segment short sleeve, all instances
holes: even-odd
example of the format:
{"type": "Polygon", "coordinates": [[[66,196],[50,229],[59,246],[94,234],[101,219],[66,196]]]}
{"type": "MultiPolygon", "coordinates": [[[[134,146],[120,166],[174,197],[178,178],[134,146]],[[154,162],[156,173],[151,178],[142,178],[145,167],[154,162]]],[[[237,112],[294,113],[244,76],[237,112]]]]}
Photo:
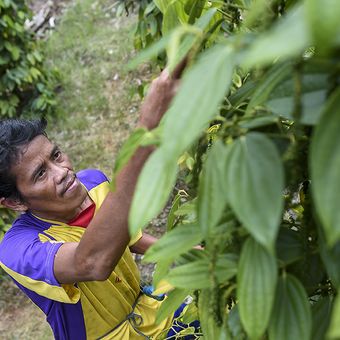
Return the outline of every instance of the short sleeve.
{"type": "Polygon", "coordinates": [[[105,182],[109,182],[109,181],[105,174],[99,170],[93,169],[87,169],[77,172],[77,176],[78,178],[86,188],[89,191],[96,187],[102,183],[105,182]]]}
{"type": "Polygon", "coordinates": [[[18,227],[12,227],[6,234],[0,245],[0,265],[13,279],[28,289],[42,296],[56,301],[68,303],[77,303],[80,297],[80,291],[72,285],[63,285],[59,284],[54,275],[54,259],[57,252],[63,243],[54,241],[42,242],[37,231],[18,227]]]}
{"type": "Polygon", "coordinates": [[[131,247],[132,246],[139,241],[142,237],[142,235],[143,235],[141,230],[139,230],[137,234],[137,235],[130,239],[129,245],[127,246],[131,247]]]}

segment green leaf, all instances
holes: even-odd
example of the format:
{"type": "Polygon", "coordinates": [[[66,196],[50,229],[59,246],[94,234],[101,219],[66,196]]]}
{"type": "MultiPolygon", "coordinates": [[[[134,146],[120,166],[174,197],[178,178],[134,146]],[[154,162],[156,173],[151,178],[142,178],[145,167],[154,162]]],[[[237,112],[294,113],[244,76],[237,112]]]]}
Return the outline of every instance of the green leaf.
{"type": "Polygon", "coordinates": [[[19,103],[20,100],[19,100],[18,96],[17,96],[13,94],[13,96],[12,94],[9,98],[9,102],[12,106],[16,107],[19,103]]]}
{"type": "Polygon", "coordinates": [[[184,328],[179,331],[176,335],[178,338],[179,339],[183,339],[184,337],[184,340],[186,336],[196,336],[194,335],[195,333],[195,327],[191,326],[190,327],[184,328]]]}
{"type": "Polygon", "coordinates": [[[31,75],[34,79],[38,79],[41,75],[40,69],[39,71],[37,68],[33,67],[32,66],[29,70],[29,71],[31,75]]]}
{"type": "Polygon", "coordinates": [[[187,224],[185,225],[177,226],[176,228],[167,233],[159,240],[153,245],[149,248],[144,257],[144,260],[150,262],[156,262],[160,260],[173,259],[184,253],[189,250],[196,245],[198,245],[202,239],[202,236],[199,227],[196,225],[187,224]]]}
{"type": "MultiPolygon", "coordinates": [[[[210,275],[211,267],[210,261],[207,257],[206,259],[199,260],[173,268],[170,272],[165,278],[168,282],[176,287],[183,288],[196,289],[209,288],[212,282],[210,275]]],[[[233,256],[227,255],[229,254],[225,254],[218,257],[214,274],[216,277],[218,283],[226,282],[236,274],[237,270],[236,262],[233,256]]]]}
{"type": "Polygon", "coordinates": [[[191,12],[193,7],[194,7],[196,2],[198,1],[196,0],[186,0],[184,7],[184,10],[186,14],[190,15],[191,12]]]}
{"type": "Polygon", "coordinates": [[[227,202],[227,194],[224,187],[225,163],[226,163],[227,151],[225,147],[221,141],[217,141],[212,147],[208,154],[200,180],[198,192],[198,218],[200,227],[204,236],[208,235],[211,231],[218,223],[220,219],[227,202]]]}
{"type": "Polygon", "coordinates": [[[8,64],[10,61],[10,57],[7,55],[3,55],[1,56],[0,57],[0,66],[8,64]]]}
{"type": "Polygon", "coordinates": [[[120,150],[118,155],[115,161],[114,172],[116,174],[126,165],[139,146],[140,146],[143,139],[143,138],[147,132],[145,129],[139,128],[138,128],[131,134],[120,150]]]}
{"type": "Polygon", "coordinates": [[[199,318],[202,330],[204,335],[204,339],[210,340],[211,339],[219,339],[221,331],[221,329],[215,322],[213,316],[209,307],[211,302],[211,297],[212,293],[210,289],[205,289],[200,292],[198,304],[199,310],[199,318]]]}
{"type": "Polygon", "coordinates": [[[218,112],[218,108],[230,84],[232,75],[234,62],[232,49],[227,46],[217,45],[202,55],[196,64],[189,70],[184,75],[180,89],[174,100],[172,105],[164,117],[164,130],[162,143],[169,159],[176,159],[192,144],[209,122],[218,112]],[[204,80],[201,78],[204,73],[204,80]]]}
{"type": "Polygon", "coordinates": [[[161,261],[156,264],[156,266],[155,270],[153,274],[153,285],[154,287],[158,287],[158,286],[161,281],[166,275],[168,273],[173,261],[171,260],[173,259],[166,259],[168,260],[161,261]]]}
{"type": "Polygon", "coordinates": [[[167,34],[169,35],[165,35],[159,40],[150,46],[146,49],[141,51],[137,56],[128,63],[127,68],[127,69],[131,70],[135,68],[140,64],[145,62],[157,56],[160,52],[164,51],[170,40],[171,36],[171,34],[167,34]]]}
{"type": "Polygon", "coordinates": [[[200,260],[207,260],[208,256],[207,252],[197,249],[192,249],[187,252],[188,253],[182,254],[177,260],[176,258],[175,264],[179,266],[180,265],[186,264],[200,260]]]}
{"type": "Polygon", "coordinates": [[[266,115],[268,116],[259,116],[251,117],[251,118],[244,121],[242,121],[238,124],[243,128],[252,129],[260,128],[259,127],[269,126],[275,124],[277,125],[279,122],[279,118],[276,116],[270,115],[266,115]]]}
{"type": "Polygon", "coordinates": [[[324,229],[326,238],[330,247],[340,240],[340,210],[338,207],[338,202],[340,186],[340,156],[340,136],[339,132],[340,128],[340,90],[338,89],[331,97],[328,102],[320,122],[316,129],[313,137],[312,137],[310,157],[312,186],[312,192],[317,213],[324,229]]]}
{"type": "Polygon", "coordinates": [[[194,26],[199,29],[194,30],[184,26],[177,27],[172,31],[165,35],[159,40],[150,46],[146,49],[139,52],[137,56],[133,60],[128,63],[127,68],[131,70],[135,68],[140,64],[145,62],[157,56],[161,52],[167,48],[175,51],[171,53],[176,55],[170,58],[169,65],[170,69],[174,67],[181,60],[185,57],[195,42],[197,41],[198,37],[197,35],[200,30],[202,31],[206,28],[216,12],[216,9],[210,9],[198,20],[194,26]],[[179,41],[184,34],[185,36],[183,40],[180,44],[179,41]],[[172,44],[175,44],[177,46],[168,47],[172,44]],[[195,35],[193,34],[195,31],[195,35]]]}
{"type": "Polygon", "coordinates": [[[166,230],[169,231],[174,227],[176,221],[176,217],[175,213],[178,209],[180,207],[181,199],[181,194],[179,193],[177,193],[172,203],[172,205],[168,214],[167,219],[167,225],[166,230]]]}
{"type": "Polygon", "coordinates": [[[270,6],[269,2],[266,0],[253,0],[251,3],[250,8],[246,11],[245,15],[244,24],[245,26],[250,28],[253,25],[260,20],[262,21],[266,21],[269,13],[268,7],[270,6]]]}
{"type": "Polygon", "coordinates": [[[328,296],[320,297],[320,298],[312,307],[312,316],[313,320],[312,335],[312,340],[324,340],[326,337],[326,332],[329,326],[332,309],[332,299],[328,296]]]}
{"type": "Polygon", "coordinates": [[[167,0],[153,0],[153,1],[155,4],[163,14],[164,14],[170,2],[167,0]]]}
{"type": "Polygon", "coordinates": [[[150,16],[148,19],[148,23],[149,29],[151,35],[154,36],[158,33],[158,24],[157,20],[154,16],[150,16]]]}
{"type": "Polygon", "coordinates": [[[21,49],[15,45],[11,44],[9,41],[5,41],[4,45],[6,49],[10,52],[13,60],[16,61],[19,59],[21,51],[21,49]]]}
{"type": "Polygon", "coordinates": [[[320,251],[320,255],[327,271],[327,273],[330,278],[332,282],[336,287],[340,287],[340,269],[339,265],[340,261],[340,240],[333,246],[329,248],[326,242],[323,230],[320,230],[320,226],[318,229],[318,242],[320,251]]]}
{"type": "Polygon", "coordinates": [[[335,297],[334,305],[331,317],[331,321],[330,326],[328,330],[326,338],[329,339],[339,339],[340,337],[340,326],[339,328],[340,322],[340,295],[337,295],[336,299],[335,297]]]}
{"type": "Polygon", "coordinates": [[[176,288],[168,294],[168,295],[164,302],[162,302],[161,306],[158,311],[157,313],[156,320],[156,324],[158,324],[163,320],[170,315],[174,313],[184,300],[190,293],[191,291],[187,289],[180,289],[176,288]]]}
{"type": "Polygon", "coordinates": [[[297,232],[293,230],[285,228],[280,228],[279,234],[277,240],[276,247],[277,253],[277,257],[286,264],[290,264],[300,259],[304,256],[304,251],[303,246],[301,242],[301,235],[297,232]]]}
{"type": "Polygon", "coordinates": [[[254,240],[249,238],[244,245],[242,249],[238,270],[237,280],[238,286],[237,292],[240,317],[243,325],[247,333],[251,339],[259,339],[264,334],[269,322],[270,317],[274,301],[277,278],[277,269],[276,258],[254,240]]]}
{"type": "Polygon", "coordinates": [[[189,303],[188,306],[185,312],[185,313],[181,319],[183,323],[188,324],[195,321],[196,320],[198,320],[198,308],[197,308],[195,303],[189,303]]]}
{"type": "Polygon", "coordinates": [[[228,327],[233,337],[233,339],[245,339],[246,337],[243,330],[240,318],[239,312],[239,308],[238,304],[237,304],[233,306],[228,315],[228,319],[227,324],[228,322],[228,327]]]}
{"type": "Polygon", "coordinates": [[[279,279],[272,316],[269,326],[269,340],[309,340],[311,336],[312,322],[311,310],[307,295],[301,283],[292,275],[287,274],[279,279]]]}
{"type": "Polygon", "coordinates": [[[248,80],[229,97],[228,98],[229,101],[232,106],[232,107],[236,108],[238,107],[245,102],[247,98],[248,98],[253,94],[257,87],[257,83],[254,82],[250,80],[248,80]]]}
{"type": "Polygon", "coordinates": [[[25,19],[26,14],[24,13],[26,12],[20,11],[18,13],[18,17],[21,19],[25,19]]]}
{"type": "Polygon", "coordinates": [[[17,61],[18,59],[19,61],[20,56],[20,52],[21,52],[20,48],[19,48],[15,46],[13,46],[13,47],[10,52],[11,52],[13,60],[17,61]]]}
{"type": "Polygon", "coordinates": [[[42,55],[37,51],[39,50],[36,50],[32,52],[35,58],[38,62],[42,62],[43,58],[42,55]]]}
{"type": "Polygon", "coordinates": [[[187,22],[187,16],[185,12],[182,4],[178,1],[172,1],[174,2],[170,2],[165,11],[163,16],[162,27],[162,34],[165,35],[169,33],[171,31],[178,26],[187,22]]]}
{"type": "Polygon", "coordinates": [[[155,1],[151,1],[147,6],[145,9],[144,14],[144,16],[146,16],[153,11],[156,7],[155,1]]]}
{"type": "Polygon", "coordinates": [[[216,9],[212,8],[206,12],[203,16],[198,19],[194,26],[183,26],[179,27],[172,33],[170,42],[167,47],[168,65],[169,69],[172,70],[174,69],[176,65],[188,55],[191,48],[201,40],[203,32],[208,26],[210,22],[216,13],[216,9]],[[180,40],[184,35],[183,41],[180,40]]]}
{"type": "Polygon", "coordinates": [[[255,90],[247,107],[246,114],[250,113],[251,109],[260,104],[264,103],[269,96],[273,89],[287,77],[292,71],[292,67],[290,63],[278,63],[271,68],[263,77],[263,80],[257,85],[255,90]]]}
{"type": "Polygon", "coordinates": [[[303,6],[299,6],[290,10],[282,19],[278,20],[270,30],[262,34],[255,39],[253,44],[247,52],[246,50],[243,62],[244,66],[248,67],[264,65],[273,61],[277,58],[284,60],[290,57],[299,55],[309,46],[311,41],[308,28],[305,17],[304,8],[303,6]]]}
{"type": "Polygon", "coordinates": [[[323,53],[328,52],[331,48],[336,46],[337,44],[340,33],[339,19],[340,15],[340,2],[337,0],[325,0],[321,1],[317,0],[305,0],[306,7],[306,11],[308,22],[309,28],[313,36],[314,41],[317,49],[323,53]]]}
{"type": "Polygon", "coordinates": [[[207,29],[212,23],[210,22],[215,21],[214,17],[216,16],[217,10],[216,8],[210,8],[201,16],[196,21],[194,26],[202,30],[203,31],[207,29]]]}
{"type": "MultiPolygon", "coordinates": [[[[203,43],[206,48],[209,48],[214,45],[221,35],[220,36],[221,31],[221,27],[224,22],[224,17],[222,13],[218,11],[217,10],[205,31],[206,33],[205,39],[203,43]]],[[[213,5],[215,9],[219,9],[218,8],[222,9],[223,5],[221,2],[213,4],[213,5]]],[[[205,9],[203,12],[204,13],[205,9]]]]}
{"type": "Polygon", "coordinates": [[[284,187],[284,175],[282,163],[280,157],[276,148],[269,138],[259,133],[250,133],[236,140],[230,147],[227,164],[226,177],[226,181],[228,188],[228,195],[229,203],[239,219],[252,236],[260,243],[272,252],[277,234],[283,206],[282,192],[284,187]]]}
{"type": "Polygon", "coordinates": [[[167,47],[168,67],[170,72],[172,72],[177,64],[187,55],[189,51],[196,42],[200,36],[201,32],[190,26],[181,26],[174,30],[171,35],[171,39],[167,47]]]}
{"type": "MultiPolygon", "coordinates": [[[[206,0],[196,0],[192,7],[190,8],[189,13],[189,17],[188,22],[189,24],[193,24],[197,18],[201,17],[202,13],[203,10],[206,4],[206,0]]],[[[187,8],[185,8],[186,13],[187,12],[187,8]]]]}
{"type": "Polygon", "coordinates": [[[197,208],[196,207],[197,201],[195,198],[194,200],[186,202],[180,206],[174,214],[175,216],[182,217],[181,221],[184,223],[185,222],[187,223],[196,222],[197,218],[196,212],[197,208]]]}
{"type": "Polygon", "coordinates": [[[170,162],[166,159],[164,150],[161,147],[152,154],[144,166],[137,182],[136,188],[132,202],[129,215],[129,229],[132,236],[141,228],[144,228],[161,210],[164,206],[175,183],[177,171],[177,166],[176,162],[170,162]]]}
{"type": "MultiPolygon", "coordinates": [[[[307,73],[302,75],[302,94],[301,98],[302,108],[302,117],[301,121],[303,124],[314,125],[319,121],[326,97],[329,84],[328,74],[319,72],[320,73],[307,73]]],[[[283,81],[273,90],[272,90],[265,105],[275,114],[283,116],[288,119],[293,119],[294,103],[295,90],[293,77],[283,81]]]]}
{"type": "Polygon", "coordinates": [[[27,56],[26,56],[31,65],[35,65],[36,61],[33,54],[27,54],[27,56]]]}

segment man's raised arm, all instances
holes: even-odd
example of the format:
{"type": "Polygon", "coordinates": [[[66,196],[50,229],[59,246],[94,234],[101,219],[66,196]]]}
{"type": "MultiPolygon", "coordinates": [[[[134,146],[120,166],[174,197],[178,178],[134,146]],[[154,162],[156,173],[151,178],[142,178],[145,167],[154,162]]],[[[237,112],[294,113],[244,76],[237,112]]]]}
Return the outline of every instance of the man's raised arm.
{"type": "MultiPolygon", "coordinates": [[[[55,258],[54,269],[56,279],[61,283],[71,283],[85,281],[103,280],[107,279],[120,259],[129,243],[128,218],[130,206],[138,177],[146,161],[153,150],[153,147],[140,147],[135,153],[128,163],[119,173],[116,178],[116,190],[108,194],[99,210],[90,223],[79,243],[65,243],[59,249],[55,258]]],[[[151,129],[157,127],[163,115],[166,111],[177,89],[180,76],[185,66],[185,62],[182,62],[171,75],[165,70],[153,82],[142,106],[139,122],[139,126],[151,129]]]]}

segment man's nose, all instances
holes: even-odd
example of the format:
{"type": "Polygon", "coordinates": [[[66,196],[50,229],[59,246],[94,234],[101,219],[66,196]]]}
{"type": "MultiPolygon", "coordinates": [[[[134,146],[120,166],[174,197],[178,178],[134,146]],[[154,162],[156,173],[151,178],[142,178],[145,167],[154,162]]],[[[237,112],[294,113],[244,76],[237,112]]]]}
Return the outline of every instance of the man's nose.
{"type": "Polygon", "coordinates": [[[67,176],[68,174],[68,169],[64,167],[54,164],[53,165],[53,170],[56,184],[59,184],[63,182],[67,176]]]}

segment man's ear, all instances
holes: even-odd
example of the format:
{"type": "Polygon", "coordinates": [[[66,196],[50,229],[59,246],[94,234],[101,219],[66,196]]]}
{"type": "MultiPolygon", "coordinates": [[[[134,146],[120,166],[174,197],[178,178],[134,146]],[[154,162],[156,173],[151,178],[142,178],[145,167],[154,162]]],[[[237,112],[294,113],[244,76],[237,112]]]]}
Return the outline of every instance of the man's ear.
{"type": "Polygon", "coordinates": [[[0,204],[9,209],[19,212],[23,212],[28,210],[27,206],[18,199],[8,198],[1,197],[0,200],[0,204]]]}

